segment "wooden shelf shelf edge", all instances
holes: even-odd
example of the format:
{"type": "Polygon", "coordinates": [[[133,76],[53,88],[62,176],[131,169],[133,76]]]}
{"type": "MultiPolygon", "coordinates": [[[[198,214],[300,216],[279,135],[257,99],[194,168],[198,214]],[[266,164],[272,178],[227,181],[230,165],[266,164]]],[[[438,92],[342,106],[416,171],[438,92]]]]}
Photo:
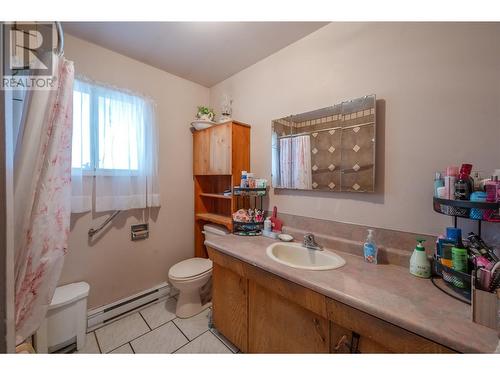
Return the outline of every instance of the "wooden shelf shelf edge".
{"type": "Polygon", "coordinates": [[[232,226],[232,218],[230,217],[212,213],[196,213],[195,216],[197,220],[209,221],[210,222],[227,226],[232,226]]]}
{"type": "Polygon", "coordinates": [[[220,199],[226,199],[231,200],[232,198],[232,196],[226,196],[222,194],[212,193],[200,193],[199,195],[203,197],[206,197],[220,199]]]}

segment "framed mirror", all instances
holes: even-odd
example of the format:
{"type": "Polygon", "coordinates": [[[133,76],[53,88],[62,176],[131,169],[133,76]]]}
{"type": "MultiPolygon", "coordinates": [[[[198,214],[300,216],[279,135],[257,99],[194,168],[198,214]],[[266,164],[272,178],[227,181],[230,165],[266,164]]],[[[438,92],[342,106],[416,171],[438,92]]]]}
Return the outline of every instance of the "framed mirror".
{"type": "Polygon", "coordinates": [[[329,107],[286,117],[272,121],[272,187],[281,189],[314,190],[340,192],[374,192],[375,186],[376,105],[376,95],[368,95],[329,107]]]}

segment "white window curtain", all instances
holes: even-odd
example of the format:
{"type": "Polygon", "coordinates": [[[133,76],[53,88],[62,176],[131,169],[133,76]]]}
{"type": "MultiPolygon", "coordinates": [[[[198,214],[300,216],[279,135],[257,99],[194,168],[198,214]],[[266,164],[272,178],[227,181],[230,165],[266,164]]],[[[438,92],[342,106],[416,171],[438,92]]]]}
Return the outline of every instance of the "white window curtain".
{"type": "Polygon", "coordinates": [[[154,103],[148,98],[78,77],[75,81],[74,93],[72,184],[72,212],[84,212],[92,209],[92,190],[95,195],[95,211],[124,210],[160,206],[158,170],[158,131],[155,120],[154,103]]]}

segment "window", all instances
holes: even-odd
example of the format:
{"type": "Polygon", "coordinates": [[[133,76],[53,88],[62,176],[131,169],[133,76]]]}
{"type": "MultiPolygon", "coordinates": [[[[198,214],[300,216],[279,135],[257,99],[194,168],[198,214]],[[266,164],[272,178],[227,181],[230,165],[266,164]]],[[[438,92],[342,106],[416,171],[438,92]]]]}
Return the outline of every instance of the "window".
{"type": "Polygon", "coordinates": [[[72,168],[82,169],[89,174],[115,174],[120,171],[137,172],[139,168],[140,151],[146,146],[144,137],[146,122],[147,107],[151,105],[145,99],[116,90],[76,80],[74,87],[72,168]]]}
{"type": "Polygon", "coordinates": [[[73,95],[72,183],[74,212],[84,212],[91,209],[92,193],[95,194],[95,211],[118,210],[159,206],[158,167],[158,140],[154,114],[154,105],[152,101],[144,97],[122,90],[83,80],[77,79],[74,84],[73,95]],[[95,185],[88,179],[95,176],[95,185]]]}

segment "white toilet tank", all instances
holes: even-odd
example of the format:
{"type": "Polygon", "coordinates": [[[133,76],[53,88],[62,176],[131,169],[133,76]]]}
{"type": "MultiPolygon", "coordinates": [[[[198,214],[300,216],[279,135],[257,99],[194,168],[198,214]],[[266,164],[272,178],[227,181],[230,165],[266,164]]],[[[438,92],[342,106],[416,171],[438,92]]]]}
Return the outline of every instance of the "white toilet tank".
{"type": "Polygon", "coordinates": [[[87,324],[87,299],[89,291],[89,286],[85,281],[57,287],[50,305],[45,319],[35,336],[35,345],[38,353],[54,352],[75,342],[77,343],[77,349],[82,349],[85,343],[87,324]]]}

